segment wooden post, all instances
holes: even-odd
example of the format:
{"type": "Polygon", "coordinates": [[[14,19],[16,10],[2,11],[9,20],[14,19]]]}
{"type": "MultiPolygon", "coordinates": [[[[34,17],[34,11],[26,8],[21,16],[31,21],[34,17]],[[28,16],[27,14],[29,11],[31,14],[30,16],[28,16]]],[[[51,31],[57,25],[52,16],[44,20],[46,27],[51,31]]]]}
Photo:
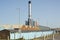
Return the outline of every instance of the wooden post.
{"type": "Polygon", "coordinates": [[[53,40],[55,40],[54,37],[54,33],[53,36],[53,40]]]}
{"type": "Polygon", "coordinates": [[[44,40],[45,40],[45,34],[44,36],[44,40]]]}
{"type": "Polygon", "coordinates": [[[54,30],[53,33],[53,40],[55,40],[54,37],[54,30]]]}
{"type": "Polygon", "coordinates": [[[8,40],[10,40],[8,35],[8,38],[7,36],[8,40]]]}
{"type": "Polygon", "coordinates": [[[48,39],[48,34],[47,37],[48,39]]]}

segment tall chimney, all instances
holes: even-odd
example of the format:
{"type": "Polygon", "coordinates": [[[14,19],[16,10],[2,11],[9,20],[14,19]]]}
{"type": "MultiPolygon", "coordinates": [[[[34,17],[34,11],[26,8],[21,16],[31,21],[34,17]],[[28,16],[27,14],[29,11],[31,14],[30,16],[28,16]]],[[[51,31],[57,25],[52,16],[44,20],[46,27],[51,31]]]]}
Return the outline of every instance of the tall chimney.
{"type": "Polygon", "coordinates": [[[31,1],[29,1],[28,4],[28,25],[31,26],[31,15],[32,17],[31,10],[31,1]]]}
{"type": "Polygon", "coordinates": [[[31,1],[29,1],[28,4],[28,16],[31,20],[31,1]]]}

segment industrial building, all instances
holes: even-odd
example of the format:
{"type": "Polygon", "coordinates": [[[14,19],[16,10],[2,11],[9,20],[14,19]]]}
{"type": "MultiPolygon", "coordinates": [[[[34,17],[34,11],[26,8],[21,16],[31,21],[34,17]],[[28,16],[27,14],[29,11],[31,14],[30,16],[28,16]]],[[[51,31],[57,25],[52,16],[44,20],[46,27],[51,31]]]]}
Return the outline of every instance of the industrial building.
{"type": "MultiPolygon", "coordinates": [[[[18,36],[16,35],[14,34],[18,34],[19,37],[17,38],[21,38],[20,37],[21,35],[19,34],[22,34],[26,32],[26,34],[29,34],[27,32],[31,32],[33,34],[32,32],[37,32],[35,33],[45,31],[49,31],[51,29],[48,27],[42,26],[38,24],[38,22],[33,20],[32,18],[32,14],[31,10],[32,12],[31,8],[32,6],[31,5],[31,1],[28,1],[28,20],[25,21],[25,25],[17,25],[19,24],[15,25],[17,24],[13,25],[3,25],[3,28],[1,29],[9,29],[7,30],[1,30],[0,33],[0,39],[6,39],[6,40],[10,39],[11,36],[11,39],[18,39],[14,36],[18,36]],[[13,36],[12,34],[13,32],[13,36]],[[19,35],[20,35],[20,36],[19,36],[19,35]]],[[[35,36],[35,35],[36,34],[32,35],[35,36]]],[[[40,35],[41,35],[41,34],[40,33],[40,35]]],[[[24,35],[23,36],[24,38],[24,35]]],[[[26,35],[26,36],[27,36],[28,35],[26,35]]]]}
{"type": "Polygon", "coordinates": [[[25,30],[23,31],[27,30],[28,32],[28,30],[32,31],[36,30],[34,31],[39,30],[45,30],[49,29],[49,27],[41,26],[37,23],[39,22],[33,20],[32,17],[32,6],[31,1],[28,1],[28,20],[25,21],[25,25],[21,25],[17,24],[18,25],[14,24],[16,25],[10,25],[6,24],[8,25],[3,25],[4,29],[12,29],[17,28],[21,30],[25,30]]]}

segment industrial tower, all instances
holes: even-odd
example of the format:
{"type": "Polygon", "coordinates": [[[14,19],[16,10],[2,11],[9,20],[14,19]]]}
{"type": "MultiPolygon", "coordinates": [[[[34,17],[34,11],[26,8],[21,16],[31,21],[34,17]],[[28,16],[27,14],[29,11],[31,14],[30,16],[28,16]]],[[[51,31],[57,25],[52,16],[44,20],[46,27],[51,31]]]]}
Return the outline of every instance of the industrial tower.
{"type": "Polygon", "coordinates": [[[28,1],[28,21],[25,22],[26,25],[30,26],[34,26],[35,24],[35,22],[32,18],[32,6],[31,1],[28,1]]]}

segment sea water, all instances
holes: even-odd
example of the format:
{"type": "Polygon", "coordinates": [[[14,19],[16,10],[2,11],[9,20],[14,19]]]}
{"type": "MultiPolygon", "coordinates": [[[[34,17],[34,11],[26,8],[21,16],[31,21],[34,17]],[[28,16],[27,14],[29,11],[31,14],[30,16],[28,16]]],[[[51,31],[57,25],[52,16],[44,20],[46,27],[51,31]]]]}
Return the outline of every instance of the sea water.
{"type": "Polygon", "coordinates": [[[18,33],[10,33],[10,39],[17,39],[23,37],[25,39],[32,39],[36,37],[40,37],[52,34],[54,32],[52,31],[46,31],[42,32],[43,31],[39,32],[32,32],[22,33],[16,32],[18,33]]]}

